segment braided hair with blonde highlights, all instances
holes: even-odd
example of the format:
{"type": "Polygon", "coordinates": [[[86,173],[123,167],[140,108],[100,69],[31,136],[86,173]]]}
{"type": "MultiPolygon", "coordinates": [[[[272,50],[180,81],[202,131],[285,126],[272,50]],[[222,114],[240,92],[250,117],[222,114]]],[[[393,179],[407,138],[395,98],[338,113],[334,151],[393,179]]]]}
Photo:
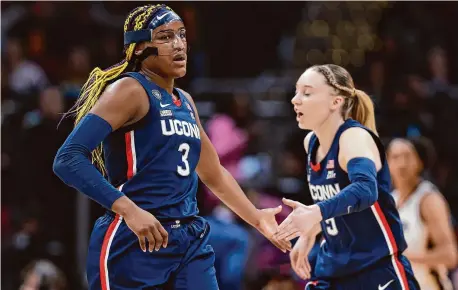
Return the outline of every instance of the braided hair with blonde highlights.
{"type": "Polygon", "coordinates": [[[373,131],[377,135],[375,120],[374,106],[370,97],[363,91],[356,89],[352,78],[349,72],[340,66],[332,64],[326,64],[324,65],[318,65],[311,68],[324,76],[327,84],[337,90],[338,94],[344,97],[344,103],[342,109],[342,114],[344,119],[352,118],[373,131]]]}
{"type": "MultiPolygon", "coordinates": [[[[96,103],[106,86],[130,68],[136,66],[136,58],[134,54],[136,43],[132,43],[124,46],[124,59],[120,62],[106,69],[102,69],[97,67],[91,72],[88,79],[81,89],[79,97],[75,104],[68,113],[75,115],[75,126],[86,116],[96,103]]],[[[149,22],[162,7],[172,11],[172,9],[164,5],[160,4],[158,5],[146,5],[135,8],[128,15],[124,24],[124,33],[128,31],[136,31],[145,28],[149,22]]],[[[103,157],[103,150],[100,144],[92,153],[92,161],[104,175],[106,172],[103,157]]]]}

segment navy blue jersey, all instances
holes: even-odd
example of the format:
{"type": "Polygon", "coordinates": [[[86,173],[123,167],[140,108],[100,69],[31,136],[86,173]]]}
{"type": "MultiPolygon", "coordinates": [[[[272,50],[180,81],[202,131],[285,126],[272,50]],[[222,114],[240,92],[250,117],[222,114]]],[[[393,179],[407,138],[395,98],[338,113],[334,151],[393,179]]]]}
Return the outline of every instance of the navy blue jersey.
{"type": "Polygon", "coordinates": [[[188,99],[179,90],[174,89],[175,94],[179,97],[179,102],[174,103],[171,95],[139,73],[131,72],[120,77],[133,77],[143,86],[148,96],[150,107],[147,115],[135,124],[116,130],[103,142],[104,155],[109,181],[140,207],[151,212],[159,219],[180,219],[195,216],[198,212],[196,197],[198,179],[195,170],[198,163],[201,149],[200,131],[195,119],[195,113],[188,99]]]}
{"type": "Polygon", "coordinates": [[[315,270],[315,275],[320,278],[336,278],[351,275],[375,263],[381,259],[388,256],[392,257],[393,266],[401,278],[403,269],[397,258],[398,254],[404,252],[406,245],[399,216],[393,198],[390,194],[391,183],[389,169],[386,161],[384,148],[378,137],[372,132],[355,120],[349,119],[342,124],[336,134],[328,153],[320,163],[315,164],[315,156],[320,143],[314,133],[311,137],[308,150],[307,175],[310,190],[314,203],[334,197],[350,183],[348,175],[340,166],[338,160],[340,135],[347,129],[353,127],[365,128],[372,136],[379,150],[382,164],[382,168],[377,174],[378,200],[374,205],[360,212],[356,212],[322,221],[321,226],[324,239],[318,255],[315,270]]]}

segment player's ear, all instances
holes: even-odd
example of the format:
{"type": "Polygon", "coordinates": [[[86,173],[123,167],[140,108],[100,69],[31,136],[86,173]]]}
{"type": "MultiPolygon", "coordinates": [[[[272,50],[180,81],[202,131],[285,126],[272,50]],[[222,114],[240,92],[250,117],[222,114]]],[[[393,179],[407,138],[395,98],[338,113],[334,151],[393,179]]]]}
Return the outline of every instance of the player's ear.
{"type": "Polygon", "coordinates": [[[333,109],[337,109],[341,107],[344,103],[344,101],[345,101],[343,97],[339,95],[335,96],[333,96],[331,103],[331,108],[333,109]]]}

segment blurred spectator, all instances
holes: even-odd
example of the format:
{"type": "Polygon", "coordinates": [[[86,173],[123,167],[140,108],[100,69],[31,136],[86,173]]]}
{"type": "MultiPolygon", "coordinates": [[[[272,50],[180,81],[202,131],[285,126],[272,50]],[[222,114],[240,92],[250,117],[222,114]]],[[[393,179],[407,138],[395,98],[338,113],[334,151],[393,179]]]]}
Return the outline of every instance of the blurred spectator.
{"type": "Polygon", "coordinates": [[[41,67],[35,63],[26,59],[24,55],[23,48],[19,39],[11,38],[7,40],[6,52],[8,65],[11,72],[9,76],[9,85],[13,92],[22,95],[27,95],[35,91],[43,89],[47,85],[48,81],[45,73],[41,67]]]}
{"type": "Polygon", "coordinates": [[[85,47],[74,47],[70,53],[68,59],[68,63],[66,69],[66,76],[61,85],[65,97],[74,100],[78,97],[80,90],[86,81],[91,70],[90,64],[90,58],[89,53],[85,47]]]}
{"type": "Polygon", "coordinates": [[[12,235],[10,239],[6,237],[2,237],[2,264],[7,264],[9,267],[2,267],[2,288],[18,289],[20,278],[19,274],[21,269],[29,262],[44,255],[45,251],[43,229],[40,225],[39,216],[39,212],[33,209],[34,206],[29,202],[23,205],[22,211],[17,218],[19,221],[19,229],[12,235]]]}
{"type": "Polygon", "coordinates": [[[36,260],[27,265],[23,271],[23,282],[19,290],[63,290],[67,289],[66,280],[64,275],[61,270],[56,267],[53,263],[47,260],[36,260]]]}
{"type": "Polygon", "coordinates": [[[386,78],[386,73],[385,64],[380,58],[369,64],[369,69],[368,82],[367,87],[363,89],[371,96],[372,100],[376,103],[376,107],[381,105],[382,100],[384,100],[383,96],[385,96],[388,92],[388,86],[386,78]]]}
{"type": "Polygon", "coordinates": [[[439,47],[434,47],[429,53],[428,59],[429,63],[431,78],[429,82],[427,83],[429,91],[429,95],[433,96],[438,93],[444,93],[448,94],[451,98],[458,99],[458,86],[450,84],[449,75],[448,61],[446,52],[443,48],[439,47]]]}
{"type": "MultiPolygon", "coordinates": [[[[51,169],[55,154],[60,146],[64,141],[72,128],[71,120],[65,119],[58,125],[64,111],[64,99],[58,87],[49,87],[40,94],[39,101],[39,109],[26,113],[23,120],[22,151],[20,162],[20,166],[22,170],[21,179],[27,182],[21,185],[24,195],[32,191],[34,194],[33,198],[40,201],[40,205],[46,208],[53,208],[53,211],[46,211],[43,218],[46,222],[56,226],[56,230],[48,230],[56,235],[64,237],[69,242],[74,233],[67,225],[73,221],[73,215],[68,214],[74,210],[73,202],[75,197],[72,189],[66,186],[54,175],[51,169]],[[61,217],[56,220],[56,216],[61,217]]],[[[19,195],[17,198],[26,198],[26,196],[19,195]]]]}
{"type": "Polygon", "coordinates": [[[249,118],[249,100],[248,96],[235,96],[226,101],[227,102],[221,101],[217,106],[217,112],[206,124],[208,134],[220,158],[222,165],[238,180],[240,176],[238,166],[238,164],[248,144],[248,133],[245,126],[246,124],[246,119],[249,118]]]}
{"type": "MultiPolygon", "coordinates": [[[[206,123],[206,131],[220,159],[221,164],[228,170],[236,180],[240,180],[239,163],[245,152],[248,145],[249,137],[246,127],[247,121],[249,117],[248,108],[248,100],[243,97],[229,97],[217,104],[216,114],[206,123]]],[[[206,189],[207,195],[205,206],[210,209],[220,203],[218,199],[206,189]]]]}

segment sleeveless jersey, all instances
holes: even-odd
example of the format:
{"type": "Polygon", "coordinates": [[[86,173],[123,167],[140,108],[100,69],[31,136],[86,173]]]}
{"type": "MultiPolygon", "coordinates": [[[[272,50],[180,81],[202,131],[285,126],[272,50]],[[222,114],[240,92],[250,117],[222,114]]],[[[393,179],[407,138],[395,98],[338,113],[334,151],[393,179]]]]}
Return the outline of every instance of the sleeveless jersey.
{"type": "Polygon", "coordinates": [[[109,181],[140,207],[150,212],[158,218],[163,220],[174,219],[181,219],[194,216],[198,214],[196,195],[198,179],[195,169],[199,160],[201,148],[200,131],[195,119],[193,108],[187,98],[179,90],[174,89],[175,94],[179,97],[179,102],[174,103],[171,95],[141,74],[134,72],[129,72],[119,77],[131,77],[137,80],[144,88],[149,98],[149,111],[140,121],[132,125],[118,129],[109,135],[103,143],[104,155],[109,181]]]}
{"type": "MultiPolygon", "coordinates": [[[[438,192],[436,186],[427,180],[423,180],[403,204],[398,209],[402,223],[406,240],[409,248],[409,252],[416,254],[422,254],[426,252],[428,248],[429,234],[421,216],[421,203],[423,198],[428,194],[432,192],[438,192]]],[[[415,263],[412,262],[411,265],[418,282],[422,289],[435,290],[446,289],[451,290],[452,288],[451,283],[447,276],[447,270],[444,266],[433,269],[427,265],[415,263]]],[[[394,190],[392,193],[395,200],[398,204],[400,198],[398,190],[394,190]]]]}
{"type": "Polygon", "coordinates": [[[391,181],[384,148],[380,140],[375,134],[355,120],[348,119],[339,127],[328,153],[320,163],[315,164],[316,152],[319,146],[319,141],[314,133],[310,138],[308,154],[307,173],[311,195],[315,203],[321,201],[332,198],[350,184],[349,176],[339,165],[338,159],[339,151],[339,140],[342,133],[352,127],[359,127],[368,131],[374,139],[380,153],[382,168],[377,174],[378,200],[371,207],[359,212],[353,212],[349,214],[322,221],[321,226],[324,239],[318,254],[315,270],[316,278],[336,278],[351,275],[375,263],[381,259],[390,256],[398,277],[403,277],[403,269],[396,255],[403,252],[407,246],[403,235],[401,222],[393,198],[390,194],[391,181]]]}

